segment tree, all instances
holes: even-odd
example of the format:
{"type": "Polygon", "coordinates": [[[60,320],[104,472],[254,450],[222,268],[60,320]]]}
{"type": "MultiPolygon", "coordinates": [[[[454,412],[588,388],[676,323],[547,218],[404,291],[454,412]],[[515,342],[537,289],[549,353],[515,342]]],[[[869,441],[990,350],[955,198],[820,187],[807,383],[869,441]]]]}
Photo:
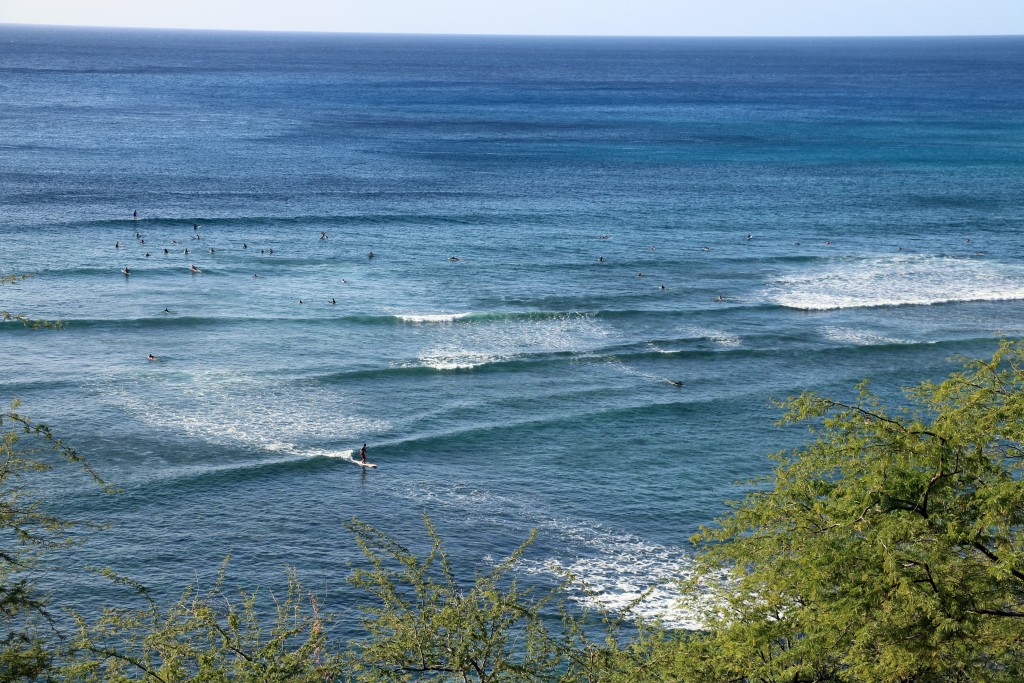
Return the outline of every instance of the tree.
{"type": "Polygon", "coordinates": [[[373,682],[418,680],[494,682],[503,681],[555,681],[563,661],[540,613],[553,594],[538,596],[520,588],[511,571],[533,539],[533,535],[510,556],[465,588],[457,583],[440,539],[428,518],[424,521],[432,547],[422,559],[384,533],[356,519],[346,523],[373,568],[355,570],[350,583],[376,599],[374,604],[363,604],[365,637],[352,643],[351,669],[357,681],[373,682]]]}
{"type": "Polygon", "coordinates": [[[1003,342],[991,360],[973,361],[941,383],[926,382],[906,391],[907,406],[888,412],[863,383],[854,401],[842,402],[807,393],[787,401],[783,424],[810,422],[813,440],[789,454],[778,453],[776,470],[713,527],[705,528],[693,539],[701,545],[695,578],[688,585],[692,605],[723,572],[729,577],[705,614],[707,631],[686,641],[683,679],[753,681],[1018,681],[1024,676],[1024,344],[1003,342]]]}
{"type": "MultiPolygon", "coordinates": [[[[61,462],[76,464],[103,487],[103,482],[78,453],[53,435],[51,429],[18,412],[19,405],[16,401],[0,414],[0,621],[0,681],[34,680],[48,671],[53,663],[59,637],[54,627],[47,594],[38,587],[38,579],[48,552],[72,544],[72,530],[85,526],[47,511],[43,495],[34,486],[42,475],[61,462]]],[[[31,328],[57,327],[53,324],[0,310],[0,320],[17,322],[31,328]]],[[[9,285],[21,280],[22,276],[1,276],[0,285],[9,285]]]]}
{"type": "Polygon", "coordinates": [[[543,591],[521,587],[517,574],[521,560],[535,537],[535,532],[505,560],[476,575],[472,582],[458,580],[450,565],[440,537],[428,518],[423,518],[431,549],[420,557],[383,532],[355,518],[346,524],[371,565],[370,569],[357,569],[349,581],[374,600],[361,604],[365,636],[349,644],[349,674],[356,683],[386,683],[412,681],[479,683],[598,683],[662,683],[666,657],[671,658],[676,650],[667,648],[664,631],[627,621],[628,614],[615,618],[607,614],[570,613],[562,603],[569,585],[580,585],[569,575],[563,583],[543,591]]]}
{"type": "MultiPolygon", "coordinates": [[[[5,310],[0,310],[0,322],[17,322],[23,325],[34,329],[47,328],[58,328],[62,325],[58,322],[53,322],[31,318],[23,314],[18,314],[5,310]]],[[[32,276],[29,275],[0,275],[0,286],[8,285],[14,285],[32,276]]]]}
{"type": "Polygon", "coordinates": [[[163,608],[135,581],[112,577],[135,588],[145,601],[140,608],[109,607],[93,626],[79,617],[79,633],[72,655],[61,671],[63,681],[85,683],[125,683],[132,681],[160,683],[249,681],[263,683],[327,683],[342,679],[342,658],[329,650],[328,631],[332,618],[322,614],[316,597],[304,591],[294,572],[290,572],[287,593],[280,601],[271,596],[273,617],[267,618],[259,592],[238,591],[234,596],[224,588],[227,559],[210,590],[188,587],[174,604],[163,608]]]}

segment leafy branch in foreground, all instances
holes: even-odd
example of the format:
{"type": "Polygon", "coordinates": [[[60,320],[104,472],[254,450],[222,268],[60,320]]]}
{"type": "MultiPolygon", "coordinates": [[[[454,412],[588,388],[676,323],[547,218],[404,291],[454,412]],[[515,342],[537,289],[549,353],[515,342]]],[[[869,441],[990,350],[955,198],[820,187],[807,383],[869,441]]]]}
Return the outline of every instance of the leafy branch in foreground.
{"type": "Polygon", "coordinates": [[[190,586],[174,605],[161,608],[139,585],[125,579],[115,579],[138,589],[146,604],[138,609],[108,609],[94,626],[80,618],[75,654],[63,672],[64,680],[84,683],[142,681],[153,683],[177,683],[185,681],[258,681],[268,683],[323,683],[342,679],[341,657],[328,651],[327,634],[331,618],[322,614],[316,597],[304,591],[293,571],[289,573],[288,591],[283,600],[273,600],[275,616],[269,621],[261,615],[259,593],[239,592],[234,598],[224,588],[226,560],[213,587],[205,592],[190,586]]]}
{"type": "Polygon", "coordinates": [[[990,361],[967,361],[964,369],[940,383],[927,382],[906,391],[908,406],[888,412],[863,383],[854,401],[842,402],[807,393],[786,402],[783,423],[811,422],[814,440],[790,454],[778,453],[776,470],[714,527],[703,529],[694,540],[703,545],[691,591],[706,577],[727,569],[732,577],[715,608],[705,613],[708,632],[687,642],[691,677],[700,680],[775,681],[1018,681],[1024,678],[1024,345],[1004,341],[990,361]]]}
{"type": "Polygon", "coordinates": [[[511,572],[533,539],[534,534],[508,557],[465,589],[457,584],[439,536],[429,520],[424,521],[432,549],[422,559],[384,533],[356,519],[346,523],[373,569],[356,569],[350,583],[377,599],[375,605],[363,607],[366,638],[354,642],[350,665],[356,681],[452,680],[485,682],[558,680],[556,670],[566,667],[540,612],[553,599],[554,593],[538,596],[521,588],[511,572]]]}
{"type": "Polygon", "coordinates": [[[20,404],[16,402],[0,414],[0,549],[0,680],[34,680],[51,666],[55,650],[54,641],[59,639],[54,628],[46,594],[37,587],[37,579],[47,552],[66,547],[72,543],[72,531],[81,525],[48,512],[39,493],[31,487],[34,477],[52,470],[56,459],[76,464],[102,486],[103,482],[78,453],[55,437],[48,426],[34,422],[17,411],[20,404]]]}
{"type": "MultiPolygon", "coordinates": [[[[45,328],[54,329],[58,329],[63,325],[59,322],[57,322],[35,319],[23,314],[16,314],[6,310],[0,310],[0,322],[14,321],[33,329],[40,329],[45,328]]],[[[13,285],[32,276],[29,275],[0,275],[0,286],[9,285],[13,285]]]]}
{"type": "Polygon", "coordinates": [[[592,618],[588,614],[570,613],[561,603],[572,580],[542,592],[520,586],[515,573],[535,533],[511,554],[467,585],[457,582],[439,536],[428,518],[423,518],[431,549],[421,558],[384,533],[356,519],[347,523],[372,568],[357,570],[349,581],[376,600],[372,605],[363,605],[365,637],[350,644],[349,665],[353,679],[362,683],[377,683],[418,680],[489,683],[502,681],[578,683],[663,681],[669,659],[674,655],[665,632],[633,623],[634,630],[626,630],[626,619],[592,618]],[[595,631],[606,634],[600,643],[590,638],[595,631]]]}

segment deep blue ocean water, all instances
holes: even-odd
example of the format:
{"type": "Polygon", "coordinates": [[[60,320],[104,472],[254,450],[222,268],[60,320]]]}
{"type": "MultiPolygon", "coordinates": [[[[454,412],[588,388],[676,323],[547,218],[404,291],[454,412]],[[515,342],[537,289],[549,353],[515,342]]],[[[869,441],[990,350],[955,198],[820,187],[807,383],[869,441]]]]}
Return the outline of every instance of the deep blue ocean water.
{"type": "MultiPolygon", "coordinates": [[[[0,34],[0,271],[35,276],[0,290],[0,308],[66,322],[59,333],[0,325],[0,401],[21,398],[23,412],[48,423],[124,493],[104,496],[81,478],[56,474],[46,486],[56,511],[110,524],[65,562],[107,565],[147,584],[167,600],[193,579],[207,580],[230,552],[232,578],[247,586],[280,587],[288,564],[342,614],[352,600],[343,580],[359,553],[340,523],[355,515],[414,544],[422,541],[421,514],[431,515],[463,571],[500,558],[538,527],[528,567],[541,582],[567,567],[594,586],[605,605],[618,606],[655,581],[685,574],[690,536],[770,466],[766,454],[800,443],[802,431],[776,429],[772,401],[809,389],[845,398],[863,377],[890,399],[904,386],[950,373],[956,355],[990,355],[998,335],[1024,336],[1024,38],[832,39],[629,39],[365,36],[66,29],[6,26],[0,34]],[[365,442],[378,470],[365,472],[347,460],[365,442]]],[[[81,575],[62,586],[88,610],[104,603],[104,583],[81,575]]],[[[640,610],[686,625],[664,586],[640,610]]]]}

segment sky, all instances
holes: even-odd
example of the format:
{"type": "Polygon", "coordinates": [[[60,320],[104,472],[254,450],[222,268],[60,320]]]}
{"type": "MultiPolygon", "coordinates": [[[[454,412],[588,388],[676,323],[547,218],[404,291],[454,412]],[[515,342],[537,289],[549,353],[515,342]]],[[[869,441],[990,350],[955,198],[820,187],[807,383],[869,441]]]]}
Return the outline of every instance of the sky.
{"type": "Polygon", "coordinates": [[[0,0],[0,23],[215,29],[390,33],[569,35],[734,36],[988,35],[1024,35],[1024,0],[504,0],[237,0],[0,0]]]}

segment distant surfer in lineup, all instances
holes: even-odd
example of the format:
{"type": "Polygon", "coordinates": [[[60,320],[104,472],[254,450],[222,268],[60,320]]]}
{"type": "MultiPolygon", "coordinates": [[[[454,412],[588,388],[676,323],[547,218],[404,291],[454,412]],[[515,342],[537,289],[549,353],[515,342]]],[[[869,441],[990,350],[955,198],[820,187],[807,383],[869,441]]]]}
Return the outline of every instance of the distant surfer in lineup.
{"type": "Polygon", "coordinates": [[[361,448],[359,453],[360,457],[361,463],[366,464],[367,460],[366,459],[366,451],[367,445],[364,443],[361,448]]]}
{"type": "Polygon", "coordinates": [[[138,215],[137,210],[133,210],[133,212],[132,216],[133,220],[137,220],[138,219],[138,215]]]}
{"type": "Polygon", "coordinates": [[[200,273],[203,272],[199,269],[193,264],[189,268],[191,273],[200,273]]]}
{"type": "Polygon", "coordinates": [[[153,354],[149,354],[147,357],[147,360],[150,361],[156,361],[157,359],[153,354]]]}
{"type": "Polygon", "coordinates": [[[684,385],[685,384],[681,381],[677,380],[667,380],[665,381],[671,385],[678,387],[683,387],[684,385]]]}
{"type": "Polygon", "coordinates": [[[123,275],[127,276],[131,275],[130,270],[127,266],[122,269],[122,271],[123,275]]]}

